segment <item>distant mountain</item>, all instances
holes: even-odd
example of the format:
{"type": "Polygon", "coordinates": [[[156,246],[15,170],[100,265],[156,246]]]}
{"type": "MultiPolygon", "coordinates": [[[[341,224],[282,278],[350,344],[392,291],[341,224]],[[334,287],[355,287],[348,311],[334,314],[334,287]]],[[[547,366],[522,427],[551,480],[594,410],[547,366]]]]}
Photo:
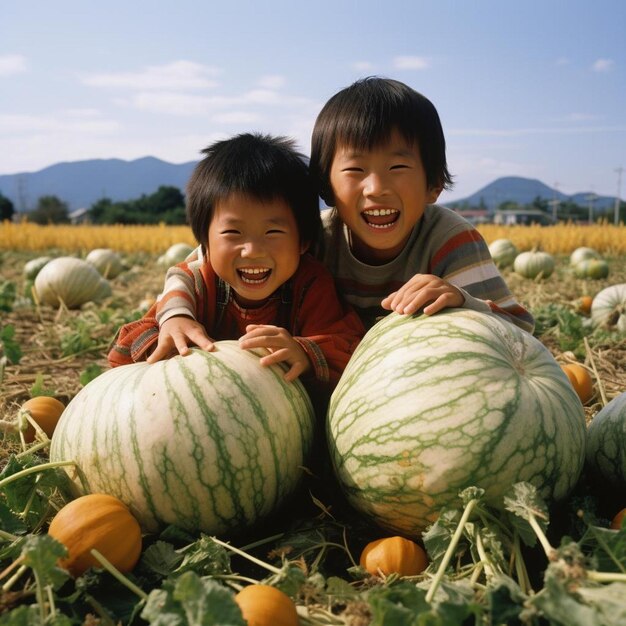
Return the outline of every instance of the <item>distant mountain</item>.
{"type": "MultiPolygon", "coordinates": [[[[573,195],[566,195],[550,187],[538,180],[512,176],[499,178],[468,197],[445,203],[452,207],[460,207],[464,205],[476,207],[482,205],[490,211],[494,211],[501,203],[509,201],[522,205],[531,204],[537,197],[547,200],[571,201],[581,206],[588,206],[592,192],[580,192],[573,195]]],[[[594,195],[593,205],[595,210],[605,211],[614,208],[615,197],[599,196],[594,195]]]]}
{"type": "MultiPolygon", "coordinates": [[[[181,164],[172,164],[153,157],[145,157],[136,160],[100,159],[59,163],[36,172],[0,175],[0,192],[12,201],[17,211],[34,209],[40,196],[53,195],[66,203],[71,211],[81,208],[88,208],[100,199],[106,197],[115,202],[138,199],[141,195],[151,195],[161,186],[174,186],[183,191],[195,165],[194,161],[181,164]]],[[[569,196],[551,188],[538,180],[516,177],[504,177],[496,180],[466,198],[446,202],[447,206],[455,207],[484,205],[489,211],[494,211],[502,202],[511,201],[522,205],[531,203],[538,197],[548,200],[570,200],[582,206],[588,206],[590,192],[582,192],[569,196]]],[[[605,211],[614,207],[614,197],[597,196],[593,203],[596,211],[605,211]]]]}
{"type": "Polygon", "coordinates": [[[88,208],[104,196],[115,202],[138,199],[141,195],[151,195],[161,186],[175,186],[183,191],[196,163],[172,164],[153,157],[145,157],[136,160],[128,161],[117,159],[99,159],[59,163],[33,173],[21,173],[10,175],[0,175],[0,192],[12,201],[16,210],[33,210],[41,196],[54,195],[67,204],[70,212],[79,208],[88,208]]]}

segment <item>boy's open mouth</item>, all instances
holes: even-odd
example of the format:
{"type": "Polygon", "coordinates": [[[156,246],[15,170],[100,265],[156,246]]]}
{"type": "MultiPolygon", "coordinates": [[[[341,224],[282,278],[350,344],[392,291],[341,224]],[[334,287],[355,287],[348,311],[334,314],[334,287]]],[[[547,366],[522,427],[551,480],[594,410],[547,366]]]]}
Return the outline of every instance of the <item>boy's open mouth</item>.
{"type": "Polygon", "coordinates": [[[378,229],[386,229],[392,227],[399,218],[400,212],[395,209],[388,209],[369,209],[362,212],[361,214],[364,220],[370,227],[378,229]]]}
{"type": "Polygon", "coordinates": [[[250,285],[260,285],[264,283],[268,280],[272,270],[265,268],[242,268],[237,270],[237,272],[243,282],[250,285]]]}

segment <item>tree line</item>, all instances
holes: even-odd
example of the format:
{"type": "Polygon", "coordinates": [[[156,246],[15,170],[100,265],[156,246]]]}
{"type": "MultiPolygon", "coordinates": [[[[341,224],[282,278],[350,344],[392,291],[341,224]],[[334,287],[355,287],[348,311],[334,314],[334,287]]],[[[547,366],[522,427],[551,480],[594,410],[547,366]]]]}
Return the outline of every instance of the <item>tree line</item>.
{"type": "MultiPolygon", "coordinates": [[[[108,198],[103,198],[97,201],[88,209],[85,221],[95,224],[153,224],[162,223],[174,225],[186,223],[184,194],[175,186],[160,186],[157,191],[150,195],[144,195],[134,200],[115,202],[108,198]]],[[[30,222],[45,224],[67,223],[71,221],[67,204],[54,195],[47,195],[39,198],[36,207],[27,214],[30,222]]],[[[557,214],[559,221],[588,221],[589,208],[565,199],[559,203],[557,214]]],[[[552,212],[548,200],[538,197],[529,204],[521,204],[511,201],[505,201],[498,206],[496,211],[537,209],[549,216],[552,212]]],[[[0,221],[15,219],[16,214],[13,203],[0,192],[0,221]]],[[[467,203],[453,203],[448,206],[462,213],[467,210],[487,210],[486,204],[482,201],[478,206],[472,206],[467,203]]],[[[626,203],[620,202],[619,221],[626,221],[626,203]]],[[[594,220],[613,215],[611,213],[595,211],[594,220]]]]}
{"type": "MultiPolygon", "coordinates": [[[[103,198],[95,202],[81,219],[94,224],[185,224],[186,220],[185,209],[185,199],[179,188],[171,186],[160,186],[157,191],[149,195],[143,195],[137,199],[125,201],[115,202],[108,198],[103,198]]],[[[56,196],[52,195],[47,195],[39,198],[36,207],[27,214],[27,221],[40,224],[57,224],[70,223],[70,212],[67,204],[56,196]]],[[[0,221],[16,219],[16,214],[13,203],[0,192],[0,221]]]]}

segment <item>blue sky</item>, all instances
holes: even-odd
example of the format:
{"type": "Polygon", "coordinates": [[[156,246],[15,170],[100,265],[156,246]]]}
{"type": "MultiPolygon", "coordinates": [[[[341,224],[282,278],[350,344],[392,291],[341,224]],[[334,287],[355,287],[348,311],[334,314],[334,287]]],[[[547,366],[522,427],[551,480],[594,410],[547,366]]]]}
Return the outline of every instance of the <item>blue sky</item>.
{"type": "MultiPolygon", "coordinates": [[[[215,139],[250,130],[292,135],[306,155],[315,118],[326,99],[358,78],[374,74],[402,80],[431,99],[439,111],[447,138],[449,167],[455,178],[455,187],[441,197],[443,201],[467,196],[501,176],[515,175],[538,179],[568,194],[589,190],[601,195],[616,195],[618,186],[617,168],[626,166],[626,4],[623,0],[464,0],[350,0],[282,1],[110,0],[106,2],[9,0],[0,3],[0,174],[36,171],[58,162],[98,158],[133,159],[150,155],[175,163],[198,159],[200,150],[215,139]]],[[[622,177],[621,197],[626,196],[626,171],[622,177]]]]}

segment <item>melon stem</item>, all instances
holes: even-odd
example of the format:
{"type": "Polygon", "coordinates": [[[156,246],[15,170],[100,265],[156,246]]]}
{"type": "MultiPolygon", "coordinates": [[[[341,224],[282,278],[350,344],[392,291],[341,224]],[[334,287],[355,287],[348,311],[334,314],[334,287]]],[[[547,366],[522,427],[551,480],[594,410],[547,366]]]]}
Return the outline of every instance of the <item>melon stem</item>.
{"type": "Polygon", "coordinates": [[[445,553],[437,571],[427,592],[425,600],[430,603],[443,579],[446,570],[453,556],[459,541],[464,531],[467,522],[474,508],[478,503],[479,499],[472,499],[466,505],[458,525],[445,553]]]}

